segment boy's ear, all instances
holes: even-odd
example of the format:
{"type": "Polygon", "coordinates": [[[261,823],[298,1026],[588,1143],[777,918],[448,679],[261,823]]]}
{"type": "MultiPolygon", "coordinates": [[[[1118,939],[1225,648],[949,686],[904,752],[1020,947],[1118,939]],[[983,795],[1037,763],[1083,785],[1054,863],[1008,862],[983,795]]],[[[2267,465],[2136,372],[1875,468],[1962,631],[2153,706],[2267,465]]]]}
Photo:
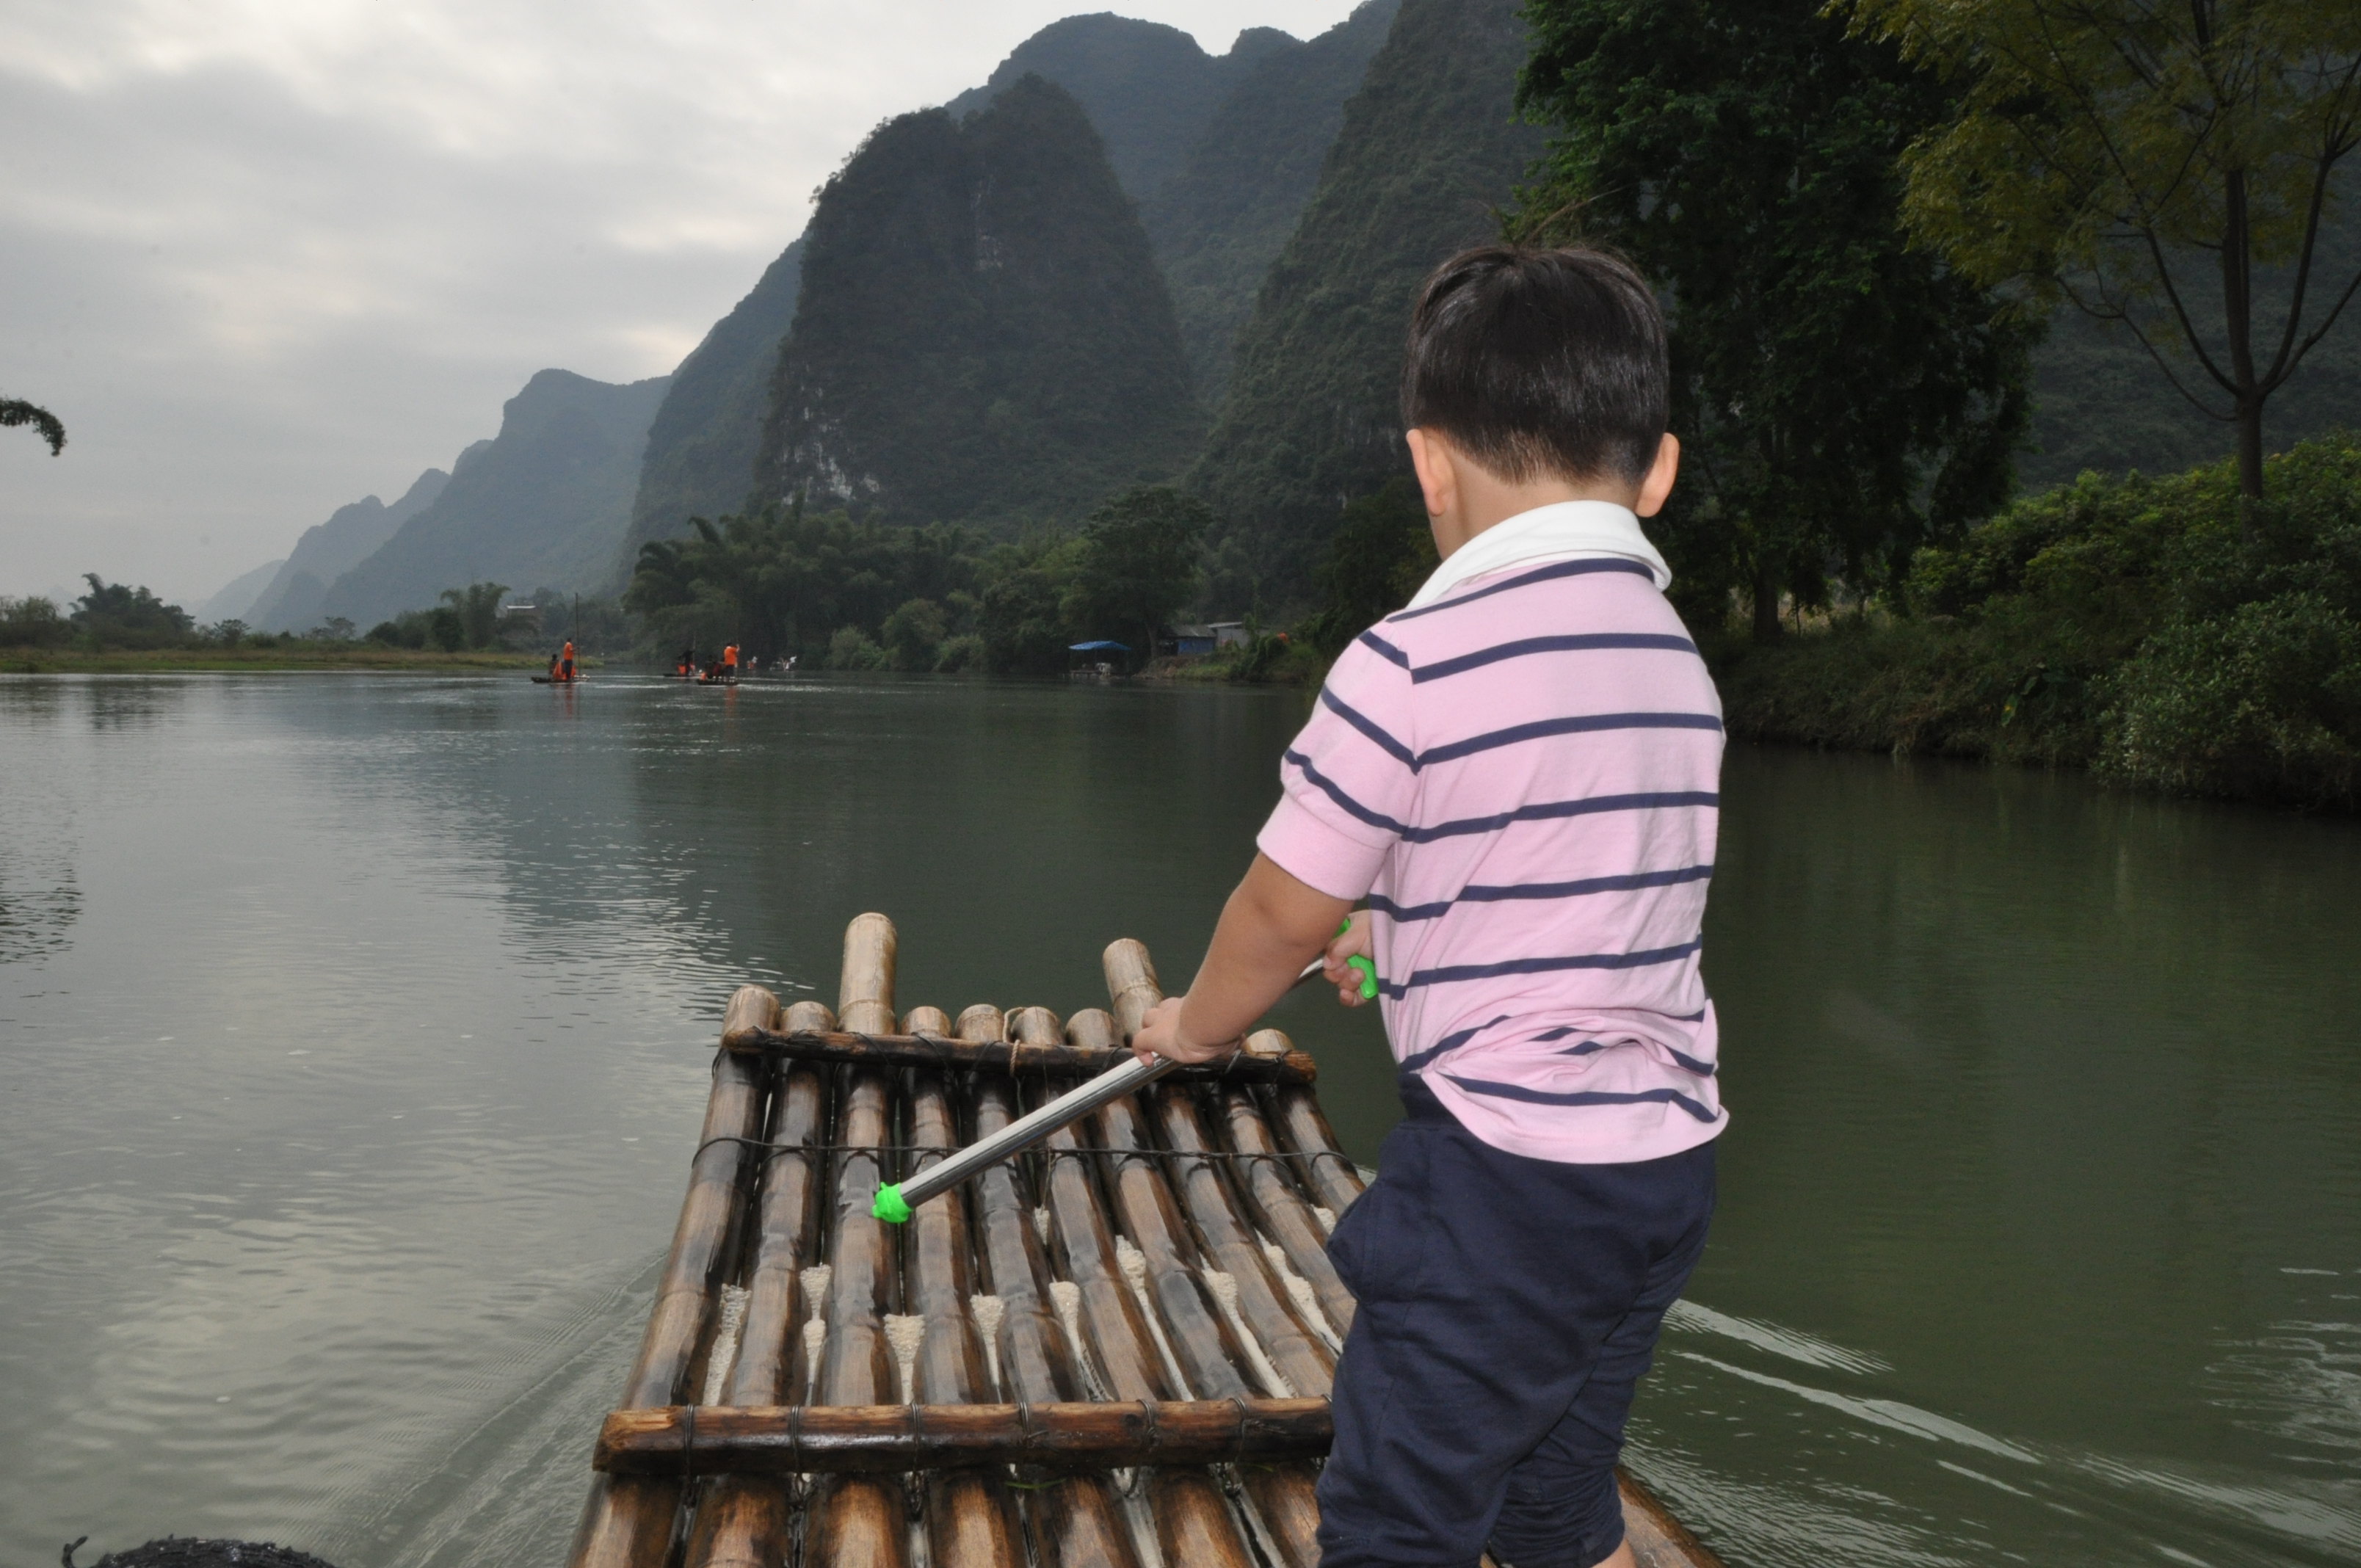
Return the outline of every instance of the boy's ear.
{"type": "Polygon", "coordinates": [[[1674,488],[1679,467],[1680,444],[1676,436],[1668,432],[1662,436],[1654,461],[1640,487],[1633,507],[1636,516],[1653,517],[1662,510],[1674,488]]]}
{"type": "Polygon", "coordinates": [[[1458,486],[1452,450],[1447,440],[1422,428],[1414,427],[1403,433],[1430,519],[1446,515],[1455,503],[1458,486]]]}

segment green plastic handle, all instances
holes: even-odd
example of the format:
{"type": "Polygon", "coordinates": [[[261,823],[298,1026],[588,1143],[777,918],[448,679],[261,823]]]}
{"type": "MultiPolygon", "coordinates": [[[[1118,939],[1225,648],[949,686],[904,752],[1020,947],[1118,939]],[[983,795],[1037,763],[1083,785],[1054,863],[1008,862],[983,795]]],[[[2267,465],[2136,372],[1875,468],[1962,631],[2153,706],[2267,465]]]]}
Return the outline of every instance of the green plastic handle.
{"type": "Polygon", "coordinates": [[[899,1184],[881,1185],[873,1205],[873,1217],[890,1223],[897,1224],[906,1223],[912,1216],[913,1209],[902,1199],[899,1184]]]}
{"type": "MultiPolygon", "coordinates": [[[[1347,959],[1347,967],[1358,970],[1362,977],[1359,993],[1364,1001],[1375,998],[1379,993],[1374,960],[1366,956],[1356,955],[1347,959]]],[[[1342,936],[1350,929],[1350,916],[1339,925],[1336,935],[1342,936]]]]}

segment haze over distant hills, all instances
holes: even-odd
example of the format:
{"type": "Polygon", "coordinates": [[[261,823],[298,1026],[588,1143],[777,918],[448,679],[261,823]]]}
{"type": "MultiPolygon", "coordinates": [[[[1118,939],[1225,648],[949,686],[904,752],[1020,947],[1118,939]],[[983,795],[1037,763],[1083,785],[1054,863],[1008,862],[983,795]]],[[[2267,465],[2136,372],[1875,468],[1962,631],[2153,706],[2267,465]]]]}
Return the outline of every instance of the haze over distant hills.
{"type": "Polygon", "coordinates": [[[405,609],[432,605],[444,588],[494,579],[519,588],[587,586],[604,578],[624,535],[646,433],[671,378],[654,378],[623,386],[602,383],[560,369],[539,371],[504,407],[500,434],[462,453],[439,496],[404,521],[377,551],[333,582],[323,603],[323,615],[343,617],[363,629],[405,609]]]}
{"type": "Polygon", "coordinates": [[[428,468],[389,507],[373,494],[339,509],[324,522],[306,531],[277,574],[240,616],[254,630],[302,632],[322,623],[329,586],[391,539],[402,524],[437,499],[451,477],[442,469],[428,468]]]}

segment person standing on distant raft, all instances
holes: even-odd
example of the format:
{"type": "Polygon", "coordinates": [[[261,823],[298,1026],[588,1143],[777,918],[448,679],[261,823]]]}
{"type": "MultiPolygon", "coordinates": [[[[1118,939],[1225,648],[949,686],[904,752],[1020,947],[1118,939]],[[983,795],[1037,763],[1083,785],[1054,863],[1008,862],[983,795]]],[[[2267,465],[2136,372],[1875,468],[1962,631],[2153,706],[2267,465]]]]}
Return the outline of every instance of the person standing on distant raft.
{"type": "Polygon", "coordinates": [[[1151,1009],[1132,1047],[1192,1062],[1223,1057],[1317,954],[1348,1005],[1360,1000],[1351,957],[1373,958],[1406,1117],[1384,1142],[1378,1178],[1335,1225],[1330,1255],[1359,1304],[1335,1373],[1334,1447],[1318,1483],[1322,1568],[1472,1568],[1488,1547],[1505,1568],[1631,1568],[1614,1472],[1629,1407],[1659,1332],[1703,1250],[1715,1200],[1715,1139],[1728,1123],[1718,1093],[1716,1015],[1699,974],[1701,923],[1715,851],[1723,735],[1718,693],[1664,592],[1671,576],[1637,521],[1661,510],[1675,480],[1664,326],[1651,290],[1623,260],[1595,251],[1484,247],[1448,260],[1424,284],[1410,329],[1401,414],[1442,564],[1413,598],[1345,650],[1281,766],[1282,794],[1189,991],[1151,1009]]]}
{"type": "Polygon", "coordinates": [[[726,646],[722,653],[723,679],[727,682],[734,683],[738,677],[739,646],[733,643],[726,646]]]}
{"type": "Polygon", "coordinates": [[[564,645],[559,663],[558,680],[570,685],[576,678],[576,659],[574,644],[569,639],[564,645]]]}

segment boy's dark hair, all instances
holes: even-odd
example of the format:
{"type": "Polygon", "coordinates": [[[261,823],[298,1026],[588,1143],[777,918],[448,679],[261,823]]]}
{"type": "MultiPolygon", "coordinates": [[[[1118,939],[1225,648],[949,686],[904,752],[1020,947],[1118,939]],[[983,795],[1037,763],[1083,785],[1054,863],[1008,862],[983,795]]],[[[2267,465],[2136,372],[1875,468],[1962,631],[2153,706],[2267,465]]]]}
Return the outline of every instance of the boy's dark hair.
{"type": "Polygon", "coordinates": [[[1669,377],[1663,315],[1646,281],[1622,258],[1598,249],[1488,246],[1466,251],[1443,263],[1426,280],[1413,312],[1400,401],[1404,426],[1437,430],[1489,471],[1518,484],[1546,477],[1580,480],[1613,477],[1637,484],[1652,466],[1668,421],[1669,377]]]}

